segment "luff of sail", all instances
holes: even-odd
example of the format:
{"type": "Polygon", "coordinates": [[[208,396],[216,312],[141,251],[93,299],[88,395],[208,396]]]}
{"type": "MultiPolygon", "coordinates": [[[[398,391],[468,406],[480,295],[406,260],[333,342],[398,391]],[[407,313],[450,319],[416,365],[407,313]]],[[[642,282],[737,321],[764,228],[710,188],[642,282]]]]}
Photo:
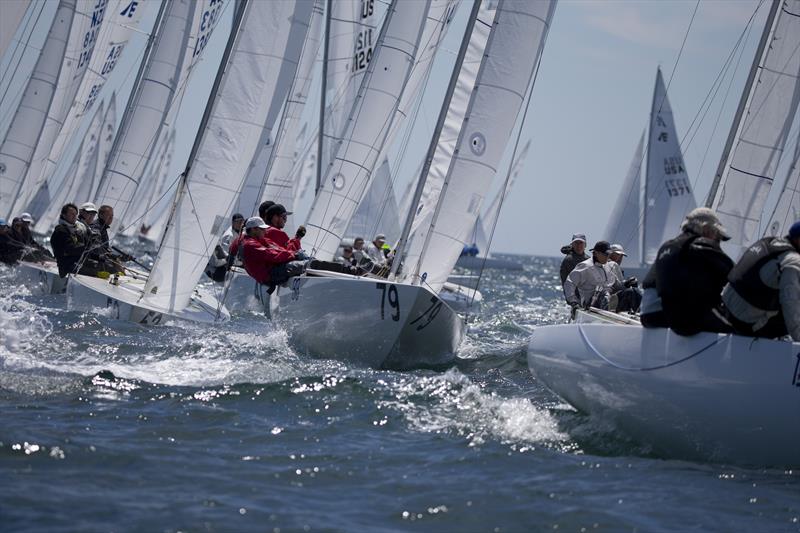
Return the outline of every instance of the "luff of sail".
{"type": "Polygon", "coordinates": [[[753,68],[731,131],[726,152],[720,164],[707,204],[715,210],[732,237],[727,245],[732,250],[749,245],[760,237],[762,212],[777,172],[800,100],[800,0],[774,0],[771,12],[753,68]]]}
{"type": "Polygon", "coordinates": [[[183,67],[194,52],[190,39],[199,4],[193,0],[182,0],[166,3],[154,30],[150,51],[145,58],[127,105],[105,169],[102,174],[95,199],[96,204],[108,204],[115,208],[114,233],[127,223],[127,213],[136,190],[143,177],[147,162],[154,152],[155,146],[177,93],[187,81],[181,74],[189,71],[183,67]]]}
{"type": "Polygon", "coordinates": [[[98,37],[103,27],[108,5],[107,0],[91,2],[78,2],[75,11],[62,67],[52,101],[26,176],[12,210],[16,212],[27,209],[30,201],[44,181],[43,172],[47,158],[75,99],[78,90],[87,71],[98,37]]]}
{"type": "Polygon", "coordinates": [[[241,6],[234,23],[235,39],[226,51],[205,115],[188,163],[186,172],[151,273],[145,286],[143,299],[150,305],[169,311],[180,311],[187,306],[212,250],[228,222],[231,208],[245,179],[248,166],[257,149],[258,139],[264,122],[272,113],[272,107],[282,105],[281,98],[275,98],[276,91],[283,90],[285,99],[288,87],[278,82],[287,76],[293,77],[299,61],[300,51],[310,23],[312,2],[302,1],[262,2],[250,1],[241,6]]]}
{"type": "Polygon", "coordinates": [[[446,281],[462,250],[481,208],[483,200],[499,165],[539,62],[555,7],[555,1],[530,2],[526,0],[500,0],[494,20],[495,27],[490,37],[456,147],[456,151],[449,169],[417,271],[426,278],[426,283],[437,293],[446,281]]]}
{"type": "Polygon", "coordinates": [[[642,264],[641,243],[641,232],[640,215],[642,211],[641,206],[641,177],[643,165],[645,133],[642,133],[629,168],[618,197],[610,216],[604,235],[613,243],[618,243],[623,246],[628,256],[638,264],[642,264]]]}
{"type": "MultiPolygon", "coordinates": [[[[96,26],[98,18],[103,21],[86,71],[76,92],[70,108],[45,159],[39,162],[35,160],[28,176],[43,184],[52,177],[70,141],[79,128],[82,118],[90,112],[102,88],[116,66],[121,55],[127,44],[134,27],[138,24],[144,9],[129,9],[130,0],[116,0],[107,2],[104,17],[95,17],[92,22],[96,26]]],[[[93,197],[85,196],[87,201],[93,197]]],[[[48,148],[42,145],[43,150],[48,148]]]]}
{"type": "Polygon", "coordinates": [[[27,82],[22,98],[0,147],[0,217],[9,218],[12,214],[12,207],[19,194],[44,124],[59,77],[75,10],[76,0],[60,0],[52,23],[31,75],[27,82]]]}
{"type": "Polygon", "coordinates": [[[371,178],[388,133],[392,127],[398,105],[417,55],[424,22],[430,5],[430,0],[406,3],[395,1],[390,5],[375,52],[370,61],[344,134],[336,143],[339,147],[325,174],[325,178],[311,208],[306,239],[312,248],[312,255],[320,259],[332,260],[353,214],[371,178]]]}

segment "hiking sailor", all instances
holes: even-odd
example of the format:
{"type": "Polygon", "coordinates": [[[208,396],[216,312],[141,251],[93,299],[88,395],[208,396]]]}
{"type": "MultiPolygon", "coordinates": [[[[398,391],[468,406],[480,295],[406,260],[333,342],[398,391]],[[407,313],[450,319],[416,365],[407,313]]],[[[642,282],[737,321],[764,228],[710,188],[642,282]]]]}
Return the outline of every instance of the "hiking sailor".
{"type": "Polygon", "coordinates": [[[373,241],[366,247],[365,254],[368,259],[376,266],[381,266],[387,263],[387,259],[384,253],[383,248],[386,243],[386,235],[378,233],[375,237],[373,241]]]}
{"type": "Polygon", "coordinates": [[[91,243],[91,239],[88,228],[78,219],[78,207],[74,204],[68,203],[62,207],[59,222],[49,240],[58,265],[59,276],[63,278],[72,272],[91,276],[95,276],[102,271],[101,265],[95,260],[87,256],[87,251],[91,243]]]}
{"type": "Polygon", "coordinates": [[[23,252],[20,260],[38,262],[50,261],[54,260],[53,255],[35,240],[29,228],[29,223],[26,223],[24,218],[27,214],[28,220],[32,220],[32,217],[26,212],[20,217],[13,219],[11,229],[12,229],[11,238],[20,243],[23,247],[23,252]]]}
{"type": "Polygon", "coordinates": [[[590,258],[585,252],[586,240],[585,234],[573,234],[571,243],[561,248],[561,252],[567,256],[561,262],[560,271],[560,275],[562,286],[570,273],[578,264],[590,258]]]}
{"type": "Polygon", "coordinates": [[[99,260],[107,263],[113,263],[109,267],[118,272],[124,272],[120,264],[135,259],[128,254],[122,252],[118,253],[114,253],[110,244],[110,239],[108,234],[108,230],[112,225],[114,217],[114,211],[112,207],[108,205],[102,205],[98,211],[96,220],[91,223],[90,228],[98,240],[95,244],[97,248],[93,252],[94,257],[99,260]]]}
{"type": "Polygon", "coordinates": [[[297,230],[294,238],[290,239],[288,235],[283,229],[285,227],[289,213],[282,204],[274,204],[268,208],[266,212],[268,227],[265,232],[265,238],[270,242],[282,248],[295,252],[299,260],[310,259],[302,249],[301,242],[302,237],[306,235],[306,230],[304,226],[299,226],[297,230]]]}
{"type": "Polygon", "coordinates": [[[592,250],[592,257],[580,262],[569,274],[564,282],[563,289],[566,301],[572,309],[573,317],[577,308],[593,306],[602,309],[607,309],[609,293],[621,290],[625,287],[615,276],[608,261],[609,257],[610,245],[607,241],[598,241],[592,250]]]}
{"type": "Polygon", "coordinates": [[[245,221],[244,217],[239,212],[232,216],[231,224],[222,235],[211,256],[206,266],[205,273],[213,280],[219,282],[224,281],[226,272],[235,264],[240,267],[242,265],[236,263],[236,254],[229,254],[229,250],[234,239],[240,236],[245,221]]]}
{"type": "Polygon", "coordinates": [[[250,217],[245,224],[245,236],[240,245],[242,252],[244,267],[247,273],[259,283],[273,287],[285,282],[292,277],[301,275],[305,270],[306,261],[296,260],[297,255],[295,251],[280,246],[266,239],[265,232],[269,228],[260,217],[250,217]]]}
{"type": "Polygon", "coordinates": [[[609,251],[609,265],[617,280],[623,284],[623,289],[612,293],[609,304],[609,308],[619,313],[628,311],[633,312],[638,312],[641,299],[641,293],[638,288],[638,280],[634,277],[624,278],[624,273],[621,267],[623,258],[627,256],[621,244],[611,244],[609,251]]]}
{"type": "Polygon", "coordinates": [[[0,218],[0,262],[8,265],[12,265],[16,263],[21,259],[24,249],[24,245],[20,242],[13,238],[11,230],[4,219],[0,218]]]}
{"type": "Polygon", "coordinates": [[[721,249],[720,241],[731,238],[713,210],[702,206],[691,211],[685,218],[681,226],[681,234],[663,244],[658,251],[655,261],[643,282],[644,293],[641,305],[641,321],[643,326],[670,328],[680,335],[693,335],[701,331],[714,332],[732,332],[732,327],[721,311],[721,292],[734,263],[721,249]]]}
{"type": "Polygon", "coordinates": [[[764,237],[748,248],[728,275],[728,283],[722,291],[722,299],[727,315],[737,333],[750,336],[776,338],[789,334],[796,341],[800,341],[800,220],[792,225],[786,237],[764,237]]]}

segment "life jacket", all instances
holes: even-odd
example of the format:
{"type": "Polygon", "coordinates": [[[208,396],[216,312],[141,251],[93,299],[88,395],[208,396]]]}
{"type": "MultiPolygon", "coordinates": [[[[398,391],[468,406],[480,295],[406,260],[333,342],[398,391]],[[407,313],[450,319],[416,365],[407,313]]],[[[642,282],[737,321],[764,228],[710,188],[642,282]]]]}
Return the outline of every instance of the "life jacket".
{"type": "Polygon", "coordinates": [[[677,237],[663,244],[659,251],[651,271],[655,276],[655,285],[658,289],[659,297],[674,297],[680,294],[692,295],[691,287],[695,281],[683,264],[685,260],[684,256],[686,251],[699,236],[687,233],[683,233],[677,237]]]}
{"type": "Polygon", "coordinates": [[[751,305],[766,311],[780,311],[779,290],[765,284],[761,278],[760,273],[763,266],[787,252],[794,251],[794,247],[784,239],[772,237],[764,237],[749,247],[729,274],[728,280],[735,291],[751,305]]]}

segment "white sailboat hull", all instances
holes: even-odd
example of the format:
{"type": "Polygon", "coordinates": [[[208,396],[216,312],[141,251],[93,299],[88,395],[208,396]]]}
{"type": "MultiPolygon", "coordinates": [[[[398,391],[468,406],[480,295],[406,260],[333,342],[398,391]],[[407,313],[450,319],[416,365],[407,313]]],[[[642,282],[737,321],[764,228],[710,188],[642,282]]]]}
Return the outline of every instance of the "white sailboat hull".
{"type": "Polygon", "coordinates": [[[50,262],[33,262],[21,261],[16,266],[16,279],[27,287],[35,294],[43,295],[52,294],[63,294],[66,290],[67,282],[67,278],[60,278],[57,265],[54,261],[50,262]]]}
{"type": "Polygon", "coordinates": [[[684,338],[666,329],[647,329],[639,326],[595,323],[578,323],[537,328],[530,339],[528,361],[532,373],[551,389],[579,410],[611,421],[622,430],[667,456],[765,466],[800,466],[800,352],[800,343],[707,333],[684,338]]]}
{"type": "Polygon", "coordinates": [[[292,344],[299,352],[323,358],[342,359],[375,368],[403,369],[442,366],[452,363],[465,331],[463,321],[447,304],[425,287],[355,276],[320,273],[320,275],[304,276],[292,279],[286,287],[280,287],[273,295],[273,318],[289,331],[292,344]]]}
{"type": "Polygon", "coordinates": [[[476,289],[454,283],[448,282],[444,283],[443,287],[439,294],[440,298],[458,313],[476,314],[480,313],[483,299],[481,292],[476,289]]]}
{"type": "Polygon", "coordinates": [[[511,270],[523,270],[523,265],[519,262],[511,260],[492,257],[472,256],[460,256],[456,262],[456,266],[473,270],[474,269],[490,268],[494,269],[511,270]]]}
{"type": "Polygon", "coordinates": [[[199,287],[191,298],[189,306],[178,312],[170,311],[153,306],[144,301],[140,301],[145,283],[145,279],[136,279],[125,276],[119,276],[117,284],[112,284],[109,280],[81,275],[70,275],[67,289],[68,309],[92,312],[106,308],[111,318],[129,321],[145,325],[157,325],[168,319],[173,318],[203,323],[215,323],[228,321],[230,316],[226,308],[220,305],[211,294],[199,287]]]}

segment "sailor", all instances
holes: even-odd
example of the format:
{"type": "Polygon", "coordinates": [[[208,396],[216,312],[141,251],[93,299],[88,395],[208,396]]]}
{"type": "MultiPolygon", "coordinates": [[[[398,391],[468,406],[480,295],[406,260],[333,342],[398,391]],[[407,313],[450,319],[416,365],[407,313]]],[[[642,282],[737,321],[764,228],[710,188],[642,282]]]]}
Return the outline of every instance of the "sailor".
{"type": "Polygon", "coordinates": [[[21,217],[12,219],[11,232],[10,236],[13,241],[22,247],[22,252],[19,260],[37,262],[52,260],[53,258],[52,254],[35,240],[21,217]]]}
{"type": "Polygon", "coordinates": [[[26,227],[29,232],[31,231],[31,227],[34,223],[34,219],[31,214],[27,212],[23,212],[20,216],[19,218],[25,223],[26,227]]]}
{"type": "Polygon", "coordinates": [[[8,265],[12,265],[18,262],[22,256],[25,245],[13,238],[12,232],[5,219],[0,218],[0,262],[8,265]]]}
{"type": "Polygon", "coordinates": [[[562,287],[570,273],[578,264],[590,258],[585,252],[586,240],[585,234],[573,234],[571,243],[561,248],[561,252],[567,256],[561,262],[560,273],[562,287]]]}
{"type": "Polygon", "coordinates": [[[308,259],[308,256],[302,251],[301,240],[306,233],[305,227],[301,225],[297,230],[294,238],[290,239],[287,233],[282,229],[285,227],[289,213],[282,204],[274,204],[266,210],[267,221],[269,225],[265,232],[265,238],[279,247],[298,253],[298,259],[308,259]]]}
{"type": "Polygon", "coordinates": [[[98,211],[96,220],[93,221],[90,227],[97,239],[96,243],[97,249],[92,251],[95,258],[113,264],[107,264],[108,267],[117,272],[124,272],[120,264],[135,259],[128,254],[122,252],[118,253],[114,253],[110,244],[110,239],[108,234],[108,230],[112,225],[114,217],[114,211],[112,207],[108,205],[102,205],[98,211]]]}
{"type": "Polygon", "coordinates": [[[636,277],[624,278],[624,273],[621,267],[623,258],[627,256],[621,244],[612,244],[609,250],[609,265],[617,280],[623,284],[623,289],[612,293],[609,305],[609,308],[619,313],[624,312],[638,312],[642,296],[638,286],[638,281],[636,277]]]}
{"type": "Polygon", "coordinates": [[[722,299],[727,315],[737,333],[750,336],[776,338],[789,334],[796,341],[800,341],[800,221],[793,223],[786,237],[764,237],[748,248],[728,275],[728,283],[722,291],[722,299]]]}
{"type": "Polygon", "coordinates": [[[721,292],[734,262],[721,250],[720,241],[730,239],[729,235],[713,210],[702,207],[693,210],[686,216],[681,226],[681,234],[663,244],[659,250],[654,263],[643,282],[644,293],[641,305],[641,322],[646,327],[667,327],[682,335],[692,335],[702,331],[717,332],[732,332],[731,324],[725,319],[721,310],[721,292]]]}
{"type": "Polygon", "coordinates": [[[360,264],[365,260],[366,254],[364,247],[366,241],[361,237],[355,237],[353,245],[353,254],[358,264],[360,264]]]}
{"type": "Polygon", "coordinates": [[[282,247],[268,240],[265,235],[266,231],[269,227],[260,217],[251,217],[245,223],[245,236],[241,243],[243,262],[246,272],[259,283],[273,287],[285,282],[290,278],[302,274],[305,270],[306,261],[297,260],[295,251],[282,247]]]}
{"type": "Polygon", "coordinates": [[[357,262],[355,258],[354,253],[353,247],[345,244],[342,248],[342,255],[337,258],[337,262],[341,263],[344,267],[357,267],[357,262]]]}
{"type": "Polygon", "coordinates": [[[573,316],[577,308],[593,306],[602,309],[608,309],[608,300],[610,292],[620,291],[624,286],[615,276],[608,262],[609,258],[610,244],[606,241],[598,241],[592,249],[592,257],[580,262],[569,274],[564,283],[563,288],[566,301],[572,309],[573,316]]]}
{"type": "Polygon", "coordinates": [[[258,212],[258,216],[263,220],[268,223],[269,221],[267,214],[267,210],[276,203],[272,201],[264,201],[259,205],[258,212]]]}
{"type": "MultiPolygon", "coordinates": [[[[224,281],[226,272],[236,263],[236,253],[230,255],[229,250],[233,241],[241,235],[245,220],[241,213],[236,213],[232,217],[230,225],[223,234],[215,248],[206,266],[205,273],[213,280],[219,282],[224,281]]],[[[236,266],[241,266],[240,262],[236,266]]]]}
{"type": "Polygon", "coordinates": [[[59,222],[51,236],[50,241],[58,266],[60,278],[76,271],[80,274],[94,276],[99,274],[102,270],[100,265],[86,254],[91,242],[91,238],[88,230],[84,224],[78,220],[78,207],[74,204],[68,203],[62,207],[59,222]]]}
{"type": "Polygon", "coordinates": [[[365,254],[368,259],[376,266],[380,266],[386,264],[386,257],[383,251],[383,248],[386,243],[386,238],[384,234],[380,233],[375,236],[375,237],[371,243],[366,247],[365,254]]]}

